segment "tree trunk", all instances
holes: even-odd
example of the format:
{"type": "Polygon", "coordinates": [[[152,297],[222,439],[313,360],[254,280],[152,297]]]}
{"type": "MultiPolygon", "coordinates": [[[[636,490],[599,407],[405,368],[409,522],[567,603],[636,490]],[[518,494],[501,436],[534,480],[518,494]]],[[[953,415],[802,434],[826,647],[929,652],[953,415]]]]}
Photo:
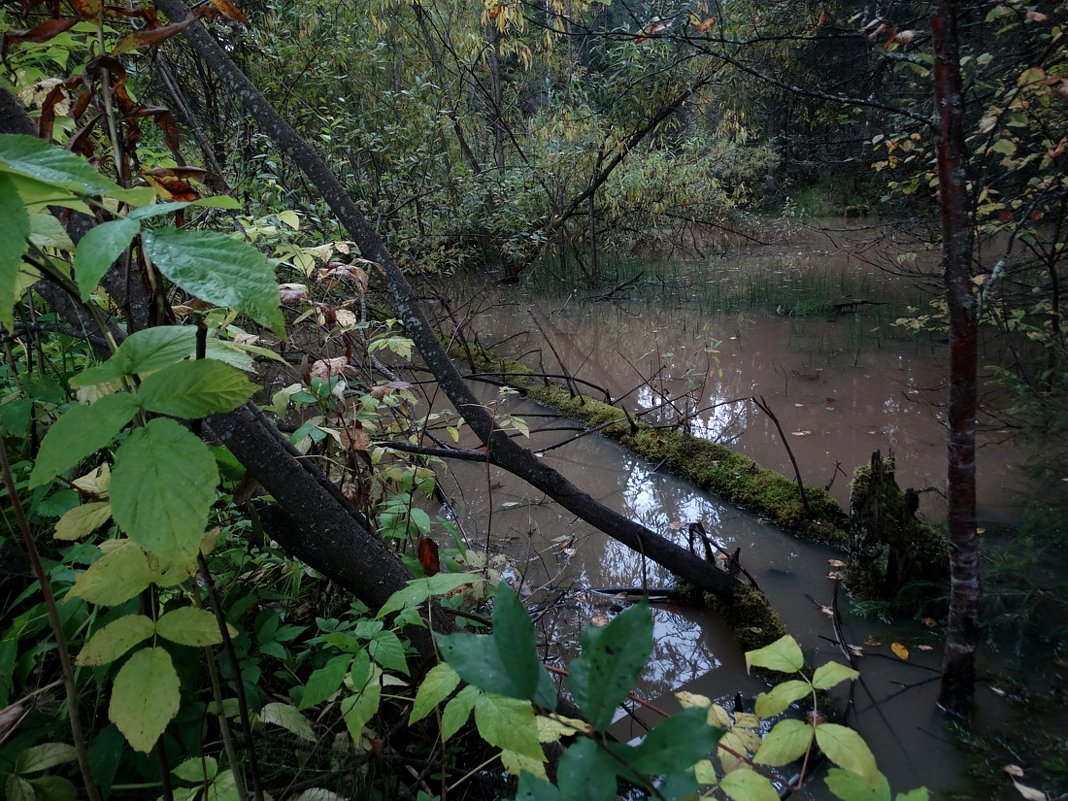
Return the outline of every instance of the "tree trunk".
{"type": "Polygon", "coordinates": [[[948,455],[948,523],[951,584],[950,607],[939,706],[956,715],[970,711],[975,686],[975,655],[980,640],[979,607],[981,593],[978,540],[976,531],[975,440],[977,401],[977,308],[971,280],[972,229],[969,223],[965,163],[966,159],[956,0],[938,0],[931,22],[935,51],[934,98],[939,117],[937,155],[943,248],[942,263],[950,321],[950,377],[948,455]]]}
{"type": "MultiPolygon", "coordinates": [[[[362,255],[380,267],[396,311],[427,366],[452,404],[485,446],[490,461],[529,483],[593,526],[664,567],[691,584],[730,603],[740,583],[724,571],[710,565],[669,540],[601,504],[517,444],[497,426],[493,417],[473,394],[440,344],[404,273],[378,235],[353,202],[345,188],[314,149],[274,109],[199,22],[194,22],[182,31],[190,44],[277,144],[311,180],[360,249],[362,255]]],[[[155,5],[173,21],[186,19],[190,11],[181,0],[154,0],[155,5]]]]}

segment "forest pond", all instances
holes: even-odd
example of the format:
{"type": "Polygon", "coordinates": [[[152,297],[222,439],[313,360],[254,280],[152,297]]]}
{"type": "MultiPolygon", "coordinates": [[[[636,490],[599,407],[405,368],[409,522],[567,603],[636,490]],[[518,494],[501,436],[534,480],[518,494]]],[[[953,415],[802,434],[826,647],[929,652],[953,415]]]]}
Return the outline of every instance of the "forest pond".
{"type": "MultiPolygon", "coordinates": [[[[899,484],[921,490],[921,514],[938,523],[944,514],[945,445],[943,415],[946,344],[933,336],[910,333],[892,322],[931,301],[923,278],[886,272],[885,265],[924,265],[915,243],[879,226],[847,228],[840,223],[830,232],[802,226],[763,237],[762,244],[729,242],[720,253],[654,264],[617,266],[596,290],[527,287],[456,295],[452,312],[459,318],[475,314],[478,341],[550,375],[566,373],[602,388],[648,422],[683,421],[692,433],[728,444],[768,467],[793,477],[791,462],[775,424],[747,398],[762,395],[778,418],[806,485],[827,487],[845,507],[851,471],[878,450],[895,455],[899,484]]],[[[482,397],[523,420],[532,432],[525,444],[591,495],[654,530],[685,544],[684,524],[699,520],[727,551],[741,547],[741,558],[814,664],[842,657],[825,610],[836,602],[827,562],[841,553],[797,540],[758,518],[657,470],[657,466],[596,435],[578,436],[581,428],[530,402],[500,397],[487,385],[482,397]]],[[[618,612],[620,601],[593,589],[671,585],[662,569],[566,513],[505,473],[468,464],[451,465],[449,493],[469,538],[508,555],[505,572],[528,596],[550,660],[563,665],[576,654],[582,625],[618,612]]],[[[864,734],[896,792],[923,784],[934,790],[959,780],[960,761],[934,706],[943,629],[910,621],[892,625],[851,615],[844,589],[837,600],[845,617],[845,635],[866,654],[857,663],[864,679],[853,691],[848,720],[864,734]],[[892,654],[893,642],[907,646],[907,661],[892,654]]],[[[743,656],[722,622],[694,610],[666,604],[654,607],[656,645],[638,692],[660,709],[674,710],[672,692],[690,690],[733,704],[737,693],[750,698],[764,688],[746,675],[743,656]]],[[[980,519],[1008,519],[1026,484],[1019,463],[1027,456],[993,423],[983,428],[979,457],[980,519]]],[[[988,687],[979,687],[980,708],[993,715],[999,706],[988,687]]]]}

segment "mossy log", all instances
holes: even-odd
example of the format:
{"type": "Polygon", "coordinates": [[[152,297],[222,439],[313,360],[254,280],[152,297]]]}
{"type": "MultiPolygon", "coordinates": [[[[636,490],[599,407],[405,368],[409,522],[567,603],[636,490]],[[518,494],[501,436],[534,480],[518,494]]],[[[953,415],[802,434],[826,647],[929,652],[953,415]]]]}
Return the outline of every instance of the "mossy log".
{"type": "Polygon", "coordinates": [[[514,387],[527,397],[551,407],[584,423],[679,476],[735,505],[758,513],[794,535],[811,540],[845,546],[847,539],[845,528],[846,515],[835,499],[822,489],[807,488],[808,511],[795,482],[724,446],[672,428],[655,427],[638,421],[623,409],[568,389],[538,375],[520,361],[498,358],[484,348],[469,344],[466,348],[453,344],[452,349],[454,357],[473,361],[472,369],[514,387]]]}
{"type": "Polygon", "coordinates": [[[948,556],[945,538],[940,532],[916,519],[917,498],[914,491],[900,489],[895,478],[895,463],[892,456],[883,458],[877,450],[872,456],[871,463],[857,468],[852,481],[850,495],[849,552],[847,579],[852,590],[862,597],[892,601],[907,587],[931,586],[943,589],[948,578],[948,556]]]}

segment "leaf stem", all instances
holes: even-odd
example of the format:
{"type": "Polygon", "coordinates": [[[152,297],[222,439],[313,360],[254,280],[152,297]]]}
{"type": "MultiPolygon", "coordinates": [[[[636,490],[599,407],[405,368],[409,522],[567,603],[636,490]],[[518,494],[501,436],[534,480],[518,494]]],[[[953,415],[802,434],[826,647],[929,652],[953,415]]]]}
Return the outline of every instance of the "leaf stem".
{"type": "Polygon", "coordinates": [[[78,713],[78,695],[71,661],[51,584],[45,571],[38,552],[23,508],[17,494],[5,447],[0,447],[0,468],[2,468],[4,483],[36,577],[41,589],[50,624],[53,630],[67,698],[72,739],[77,755],[86,793],[90,801],[101,801],[100,793],[93,780],[88,762],[88,749],[78,713]]]}

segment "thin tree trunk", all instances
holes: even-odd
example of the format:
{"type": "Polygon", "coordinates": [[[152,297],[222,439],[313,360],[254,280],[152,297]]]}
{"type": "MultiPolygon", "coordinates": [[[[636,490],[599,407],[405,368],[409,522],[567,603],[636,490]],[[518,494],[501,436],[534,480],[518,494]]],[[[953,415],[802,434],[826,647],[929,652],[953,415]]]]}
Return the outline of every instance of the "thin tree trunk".
{"type": "Polygon", "coordinates": [[[962,86],[957,25],[957,3],[953,0],[938,0],[931,22],[935,50],[934,99],[940,118],[937,152],[943,247],[942,262],[950,320],[950,378],[948,455],[948,521],[951,580],[950,607],[939,705],[950,713],[959,714],[969,712],[974,694],[976,651],[980,640],[979,609],[981,593],[978,538],[976,530],[975,441],[977,402],[977,309],[971,281],[972,233],[968,216],[962,86]]]}
{"type": "MultiPolygon", "coordinates": [[[[245,76],[207,30],[197,21],[182,31],[191,45],[274,141],[312,181],[360,249],[363,256],[380,267],[396,311],[424,361],[451,402],[485,446],[490,461],[521,478],[587,522],[674,573],[683,580],[726,601],[732,601],[739,582],[725,572],[704,562],[678,545],[593,499],[556,471],[511,440],[469,388],[437,338],[400,266],[337,178],[311,145],[288,124],[245,76]]],[[[184,20],[190,12],[182,0],[154,0],[154,5],[172,20],[184,20]]]]}

